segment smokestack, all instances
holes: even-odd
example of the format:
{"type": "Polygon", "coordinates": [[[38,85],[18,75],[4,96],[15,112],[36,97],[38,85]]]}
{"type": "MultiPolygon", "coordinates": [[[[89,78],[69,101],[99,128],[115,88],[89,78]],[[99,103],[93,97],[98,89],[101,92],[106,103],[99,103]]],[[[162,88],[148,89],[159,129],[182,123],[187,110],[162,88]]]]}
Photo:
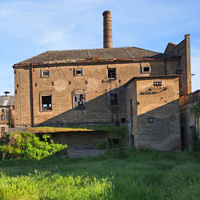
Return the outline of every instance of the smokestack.
{"type": "Polygon", "coordinates": [[[104,48],[111,48],[113,47],[112,34],[112,27],[111,12],[109,11],[105,11],[103,12],[104,20],[104,48]]]}

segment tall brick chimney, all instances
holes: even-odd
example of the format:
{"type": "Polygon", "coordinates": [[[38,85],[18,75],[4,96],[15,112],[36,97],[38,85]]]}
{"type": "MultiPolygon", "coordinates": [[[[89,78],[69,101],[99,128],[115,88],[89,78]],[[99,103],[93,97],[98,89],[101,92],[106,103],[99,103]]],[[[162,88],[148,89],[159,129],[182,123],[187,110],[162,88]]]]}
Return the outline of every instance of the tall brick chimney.
{"type": "Polygon", "coordinates": [[[111,12],[109,11],[105,11],[103,12],[104,20],[104,39],[103,44],[104,42],[104,48],[111,48],[113,47],[112,34],[112,27],[111,12]]]}

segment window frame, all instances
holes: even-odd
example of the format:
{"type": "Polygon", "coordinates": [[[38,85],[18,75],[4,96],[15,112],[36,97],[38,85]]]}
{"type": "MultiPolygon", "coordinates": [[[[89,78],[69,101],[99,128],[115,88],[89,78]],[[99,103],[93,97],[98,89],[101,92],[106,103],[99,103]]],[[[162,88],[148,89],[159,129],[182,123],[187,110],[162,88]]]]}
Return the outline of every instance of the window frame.
{"type": "Polygon", "coordinates": [[[6,119],[5,115],[1,115],[1,121],[5,121],[5,117],[6,119]]]}
{"type": "Polygon", "coordinates": [[[79,76],[83,76],[83,69],[81,68],[77,68],[79,69],[74,68],[73,71],[73,75],[78,77],[79,76]]]}
{"type": "Polygon", "coordinates": [[[44,78],[49,78],[50,76],[50,70],[41,70],[41,77],[44,78]],[[48,73],[46,75],[43,73],[48,73]]]}
{"type": "Polygon", "coordinates": [[[52,108],[52,95],[41,95],[41,111],[43,112],[47,112],[52,111],[53,107],[52,108]],[[43,97],[50,97],[51,99],[50,98],[51,102],[51,103],[45,103],[47,102],[43,103],[43,97]],[[46,107],[43,105],[48,105],[46,107]],[[51,106],[49,106],[50,104],[51,106]],[[48,109],[45,109],[46,108],[48,109]]]}
{"type": "Polygon", "coordinates": [[[109,95],[109,101],[110,107],[118,107],[119,105],[119,93],[117,92],[110,92],[109,95]],[[112,103],[116,101],[118,103],[112,103]],[[113,97],[114,98],[111,97],[112,95],[113,97]]]}
{"type": "Polygon", "coordinates": [[[141,73],[144,74],[150,74],[151,72],[151,66],[142,66],[141,69],[141,73]],[[147,68],[150,70],[145,70],[147,68]]]}
{"type": "Polygon", "coordinates": [[[76,109],[85,109],[86,105],[85,107],[86,100],[86,96],[85,93],[75,93],[73,96],[73,107],[76,109]],[[79,102],[78,100],[79,97],[79,102]]]}
{"type": "Polygon", "coordinates": [[[116,68],[107,68],[107,75],[108,79],[117,79],[117,72],[116,68]],[[108,72],[112,70],[113,70],[115,71],[113,72],[108,72]]]}
{"type": "Polygon", "coordinates": [[[1,132],[3,135],[6,131],[6,127],[1,127],[1,132]],[[3,128],[4,131],[2,131],[3,128]]]}

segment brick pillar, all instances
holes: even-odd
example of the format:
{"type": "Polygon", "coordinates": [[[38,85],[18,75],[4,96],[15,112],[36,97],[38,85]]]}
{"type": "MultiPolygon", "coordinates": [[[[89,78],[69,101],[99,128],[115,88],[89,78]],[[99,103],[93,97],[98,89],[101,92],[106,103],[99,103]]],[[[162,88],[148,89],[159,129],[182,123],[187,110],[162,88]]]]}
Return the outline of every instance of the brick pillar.
{"type": "Polygon", "coordinates": [[[191,67],[190,52],[190,34],[186,34],[185,37],[185,47],[186,45],[185,49],[186,53],[185,51],[186,59],[186,82],[187,86],[186,90],[186,94],[190,94],[191,92],[191,67]]]}
{"type": "Polygon", "coordinates": [[[105,11],[104,13],[103,11],[104,21],[104,48],[111,48],[113,47],[112,34],[112,27],[111,12],[109,11],[105,11]]]}

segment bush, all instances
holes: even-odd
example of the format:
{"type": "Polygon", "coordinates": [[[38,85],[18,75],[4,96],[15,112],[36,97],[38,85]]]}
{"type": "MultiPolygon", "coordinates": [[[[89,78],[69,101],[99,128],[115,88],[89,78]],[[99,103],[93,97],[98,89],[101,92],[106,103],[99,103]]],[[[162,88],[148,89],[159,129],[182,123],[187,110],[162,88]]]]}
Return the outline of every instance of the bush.
{"type": "Polygon", "coordinates": [[[51,139],[49,144],[48,140],[50,137],[50,135],[46,134],[42,136],[42,137],[44,141],[40,141],[40,138],[38,137],[33,133],[25,132],[27,133],[14,132],[9,135],[5,136],[5,135],[1,138],[0,147],[0,151],[2,154],[2,158],[25,158],[36,159],[38,160],[56,153],[57,152],[62,151],[62,150],[67,148],[67,145],[58,144],[54,144],[54,143],[51,139]]]}
{"type": "Polygon", "coordinates": [[[94,140],[94,143],[98,149],[105,149],[109,150],[112,149],[116,149],[123,150],[124,142],[125,138],[127,135],[127,128],[124,126],[116,127],[118,126],[107,126],[106,129],[107,135],[107,139],[99,140],[98,139],[94,140]],[[117,144],[114,143],[114,138],[117,142],[117,144]]]}

